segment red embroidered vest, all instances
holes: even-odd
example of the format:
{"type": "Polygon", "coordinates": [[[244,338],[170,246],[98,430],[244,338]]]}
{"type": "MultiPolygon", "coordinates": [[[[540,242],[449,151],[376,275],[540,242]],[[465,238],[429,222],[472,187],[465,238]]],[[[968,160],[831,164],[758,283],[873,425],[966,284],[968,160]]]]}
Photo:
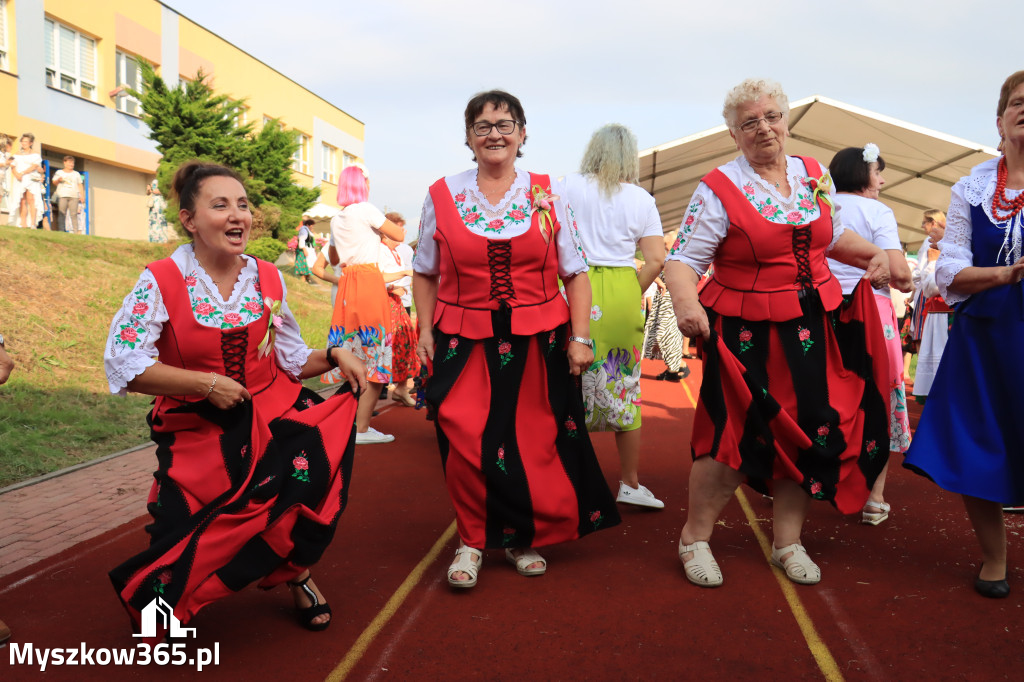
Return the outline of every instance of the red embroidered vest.
{"type": "MultiPolygon", "coordinates": [[[[785,321],[801,316],[800,298],[802,290],[817,289],[825,310],[834,310],[842,301],[841,285],[828,268],[825,253],[833,237],[832,211],[829,205],[819,198],[819,217],[806,225],[775,224],[759,214],[737,186],[716,168],[702,179],[723,203],[730,221],[728,231],[715,256],[712,275],[700,295],[701,303],[722,315],[754,321],[785,321]]],[[[803,161],[809,177],[821,177],[822,171],[818,162],[809,157],[797,157],[803,161]]]]}
{"type": "MultiPolygon", "coordinates": [[[[197,321],[191,305],[186,283],[177,265],[169,257],[147,265],[156,279],[169,317],[156,344],[159,354],[159,361],[167,365],[195,371],[211,372],[230,377],[242,384],[254,395],[264,390],[276,380],[280,372],[273,354],[268,357],[260,357],[257,348],[267,331],[270,315],[266,313],[246,326],[226,329],[204,326],[197,321]]],[[[279,301],[283,294],[279,275],[275,266],[264,261],[257,261],[261,295],[279,301]]],[[[178,397],[171,400],[194,402],[205,397],[178,397]]],[[[293,381],[296,396],[301,385],[293,381]]]]}
{"type": "MultiPolygon", "coordinates": [[[[463,222],[444,178],[431,185],[430,194],[435,208],[436,228],[434,235],[440,257],[438,295],[433,324],[447,334],[455,334],[474,339],[494,337],[492,313],[504,308],[509,315],[512,335],[529,335],[552,329],[569,320],[569,308],[558,287],[558,259],[554,236],[561,228],[553,209],[550,213],[553,222],[546,241],[540,230],[541,211],[533,211],[530,228],[524,233],[510,239],[492,239],[472,233],[463,222]]],[[[531,186],[551,187],[548,176],[530,173],[531,186]]]]}

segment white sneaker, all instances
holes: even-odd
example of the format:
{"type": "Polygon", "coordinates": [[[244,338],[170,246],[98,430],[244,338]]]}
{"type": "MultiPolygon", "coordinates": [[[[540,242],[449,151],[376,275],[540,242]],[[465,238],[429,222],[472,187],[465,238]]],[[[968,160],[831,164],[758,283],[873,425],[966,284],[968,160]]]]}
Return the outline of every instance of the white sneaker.
{"type": "Polygon", "coordinates": [[[664,503],[653,495],[649,489],[642,485],[637,488],[633,488],[620,481],[620,486],[616,500],[617,502],[652,508],[660,509],[664,507],[664,503]]]}
{"type": "Polygon", "coordinates": [[[390,434],[385,434],[378,431],[370,426],[366,432],[357,432],[355,440],[356,444],[371,444],[386,443],[394,441],[394,436],[390,434]]]}

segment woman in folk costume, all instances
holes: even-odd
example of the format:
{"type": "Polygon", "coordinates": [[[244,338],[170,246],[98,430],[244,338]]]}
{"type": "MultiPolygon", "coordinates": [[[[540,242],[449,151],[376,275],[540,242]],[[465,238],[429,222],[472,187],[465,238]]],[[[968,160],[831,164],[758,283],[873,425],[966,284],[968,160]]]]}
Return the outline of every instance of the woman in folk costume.
{"type": "Polygon", "coordinates": [[[329,543],[347,499],[353,449],[352,430],[357,400],[345,391],[325,401],[298,382],[337,366],[359,387],[365,387],[365,368],[355,356],[343,349],[310,350],[302,341],[298,327],[286,303],[283,279],[274,265],[243,255],[253,220],[240,176],[223,166],[192,161],[179,168],[172,184],[182,206],[178,216],[193,241],[178,247],[170,257],[148,265],[112,322],[104,359],[111,392],[121,394],[130,391],[156,396],[150,422],[159,465],[148,501],[150,547],[113,570],[109,575],[137,628],[141,610],[157,597],[164,599],[182,622],[188,622],[202,607],[257,580],[264,589],[286,582],[291,586],[302,624],[319,631],[330,623],[330,610],[308,574],[329,543]]]}
{"type": "MultiPolygon", "coordinates": [[[[833,157],[828,169],[837,189],[835,201],[842,212],[844,226],[887,252],[892,284],[905,292],[912,291],[911,273],[900,242],[895,214],[877,198],[884,183],[885,162],[876,144],[869,143],[863,148],[844,148],[833,157]]],[[[909,418],[907,414],[902,352],[898,332],[899,328],[889,286],[874,290],[874,298],[886,343],[888,360],[889,452],[903,454],[909,446],[910,440],[909,418]]],[[[861,514],[861,523],[878,525],[888,519],[891,506],[883,500],[887,466],[878,476],[861,514]]],[[[844,295],[851,295],[864,276],[864,270],[829,258],[828,267],[841,284],[844,295]]]]}
{"type": "Polygon", "coordinates": [[[620,483],[617,502],[659,509],[665,506],[638,478],[641,444],[641,354],[644,343],[643,293],[661,272],[665,254],[660,217],[653,196],[635,184],[639,171],[636,137],[627,127],[611,123],[594,133],[584,155],[580,171],[565,178],[566,199],[580,218],[580,235],[590,266],[588,273],[593,293],[591,329],[595,344],[596,362],[583,374],[583,389],[588,431],[613,431],[620,462],[620,483]],[[639,248],[645,261],[639,272],[635,267],[634,257],[639,248]]]}
{"type": "Polygon", "coordinates": [[[936,268],[938,287],[947,303],[957,306],[944,357],[940,364],[905,464],[945,489],[961,495],[981,549],[981,564],[974,587],[983,597],[1002,598],[1009,594],[1006,536],[1002,506],[1024,503],[1024,422],[1021,418],[1020,388],[1024,383],[1024,368],[1018,359],[1024,344],[1024,246],[1024,71],[1018,71],[1005,80],[1000,93],[996,121],[1004,156],[979,165],[953,186],[946,227],[936,268]]]}
{"type": "Polygon", "coordinates": [[[667,281],[682,334],[703,337],[703,381],[693,427],[688,516],[680,536],[679,552],[688,580],[705,588],[721,585],[724,577],[707,544],[719,515],[744,480],[759,492],[773,495],[773,560],[794,583],[815,584],[821,573],[800,542],[810,499],[828,500],[844,513],[859,512],[888,457],[887,351],[871,289],[889,283],[887,253],[843,227],[825,172],[814,158],[786,156],[788,100],[777,82],[748,79],[728,93],[723,114],[741,156],[706,175],[694,194],[666,266],[667,281]],[[865,270],[864,279],[847,303],[824,255],[865,270]],[[714,272],[698,295],[698,280],[711,264],[714,272]]]}
{"type": "MultiPolygon", "coordinates": [[[[392,337],[392,377],[395,388],[391,399],[402,405],[413,408],[417,402],[410,392],[408,380],[417,376],[422,368],[416,353],[417,335],[405,303],[411,301],[412,250],[405,244],[386,237],[381,238],[379,265],[385,281],[389,302],[393,332],[392,337]]],[[[400,214],[392,212],[385,215],[390,221],[404,229],[405,221],[400,214]]]]}
{"type": "Polygon", "coordinates": [[[946,217],[941,211],[934,211],[936,215],[929,221],[927,211],[924,226],[926,230],[928,247],[921,256],[921,265],[914,274],[915,282],[920,294],[920,316],[916,316],[919,328],[918,359],[914,376],[913,393],[917,401],[923,404],[926,400],[945,349],[950,325],[952,321],[953,310],[940,293],[936,276],[936,266],[940,253],[940,243],[945,233],[946,217]]]}
{"type": "MultiPolygon", "coordinates": [[[[356,444],[386,443],[395,440],[392,435],[380,432],[369,426],[373,410],[382,388],[392,381],[392,326],[390,306],[384,279],[378,264],[382,235],[402,242],[405,230],[389,221],[381,211],[368,201],[369,184],[365,171],[359,166],[353,165],[344,169],[339,179],[337,199],[341,210],[331,221],[330,264],[343,266],[328,338],[329,345],[338,345],[351,351],[366,364],[370,389],[360,397],[356,423],[356,444]]],[[[335,373],[324,377],[329,384],[338,377],[335,373]]]]}
{"type": "Polygon", "coordinates": [[[585,429],[584,410],[577,378],[594,359],[589,330],[591,299],[586,262],[570,209],[548,176],[519,171],[514,164],[526,139],[524,109],[517,98],[499,90],[474,95],[465,109],[465,142],[473,152],[477,168],[437,180],[425,199],[414,266],[414,296],[419,322],[419,358],[433,369],[426,400],[436,408],[436,424],[447,484],[456,513],[461,544],[448,571],[449,584],[460,589],[475,586],[484,548],[505,548],[505,556],[523,576],[543,575],[547,563],[533,548],[571,540],[620,521],[585,429]],[[558,278],[563,281],[568,304],[559,291],[558,278]]]}

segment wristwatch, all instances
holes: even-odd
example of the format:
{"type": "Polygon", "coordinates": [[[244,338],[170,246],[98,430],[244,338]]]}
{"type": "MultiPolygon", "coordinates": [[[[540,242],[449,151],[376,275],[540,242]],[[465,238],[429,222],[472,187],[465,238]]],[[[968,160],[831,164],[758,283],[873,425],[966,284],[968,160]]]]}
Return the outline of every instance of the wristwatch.
{"type": "Polygon", "coordinates": [[[593,350],[595,346],[593,339],[589,338],[574,336],[570,336],[569,339],[570,342],[575,342],[580,343],[589,347],[593,350]]]}
{"type": "Polygon", "coordinates": [[[5,348],[5,340],[3,335],[1,333],[0,335],[0,348],[5,348]]]}

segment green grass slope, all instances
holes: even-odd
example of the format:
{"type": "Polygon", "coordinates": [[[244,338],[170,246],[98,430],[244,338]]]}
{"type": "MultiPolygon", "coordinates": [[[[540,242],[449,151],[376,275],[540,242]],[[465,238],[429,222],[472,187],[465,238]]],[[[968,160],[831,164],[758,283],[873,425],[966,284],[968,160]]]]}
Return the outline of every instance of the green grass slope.
{"type": "MultiPolygon", "coordinates": [[[[8,383],[0,387],[0,487],[144,443],[150,439],[145,420],[152,398],[136,395],[121,398],[110,394],[103,367],[103,354],[111,320],[147,263],[171,254],[175,246],[20,229],[0,225],[0,328],[16,367],[8,383]]],[[[288,303],[303,330],[305,341],[312,347],[324,347],[331,312],[328,285],[310,286],[286,272],[288,303]]]]}

